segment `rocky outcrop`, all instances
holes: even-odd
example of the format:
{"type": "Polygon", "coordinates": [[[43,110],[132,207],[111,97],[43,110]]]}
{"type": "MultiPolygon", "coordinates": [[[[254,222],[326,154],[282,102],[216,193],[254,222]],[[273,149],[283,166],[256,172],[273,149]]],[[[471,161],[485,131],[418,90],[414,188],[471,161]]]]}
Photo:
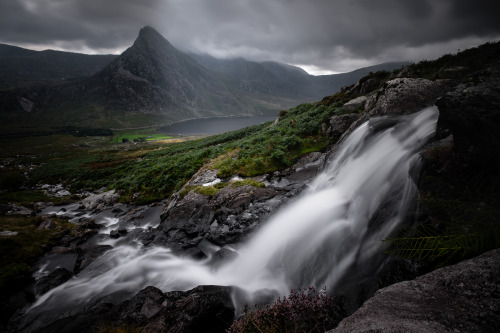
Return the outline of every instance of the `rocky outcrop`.
{"type": "Polygon", "coordinates": [[[343,115],[333,116],[330,120],[330,125],[327,130],[326,134],[336,140],[341,137],[343,133],[347,131],[354,122],[360,118],[360,114],[345,114],[343,115]]]}
{"type": "Polygon", "coordinates": [[[359,110],[363,110],[367,100],[367,97],[365,96],[360,96],[358,97],[353,99],[349,101],[343,105],[342,109],[349,112],[353,112],[359,110]]]}
{"type": "Polygon", "coordinates": [[[108,206],[114,203],[119,199],[119,195],[113,190],[109,191],[97,194],[93,194],[82,200],[82,204],[85,210],[102,210],[108,206]]]}
{"type": "Polygon", "coordinates": [[[232,287],[208,286],[199,286],[191,290],[183,292],[179,291],[165,293],[154,287],[148,287],[140,291],[132,298],[117,305],[109,304],[106,298],[97,301],[85,311],[74,315],[57,320],[42,328],[38,328],[36,332],[94,332],[98,330],[107,330],[132,327],[136,328],[140,327],[142,332],[166,332],[173,333],[196,332],[204,332],[208,333],[223,332],[229,327],[235,315],[235,309],[231,300],[232,287]]]}
{"type": "Polygon", "coordinates": [[[454,90],[449,92],[437,100],[436,104],[440,111],[439,126],[448,129],[452,132],[457,153],[469,156],[469,160],[494,168],[500,165],[500,125],[500,67],[490,69],[488,75],[481,75],[481,81],[477,83],[471,82],[458,85],[454,90]]]}
{"type": "Polygon", "coordinates": [[[330,332],[430,332],[500,332],[500,249],[498,249],[449,267],[442,268],[411,281],[401,282],[379,290],[374,297],[365,302],[363,306],[351,316],[343,320],[336,329],[330,332]]]}
{"type": "Polygon", "coordinates": [[[370,97],[367,101],[365,107],[369,112],[369,116],[387,115],[394,114],[406,114],[418,111],[423,108],[434,104],[435,100],[450,88],[451,82],[442,80],[440,81],[432,81],[424,79],[402,78],[398,78],[386,82],[383,87],[370,97]]]}
{"type": "Polygon", "coordinates": [[[235,315],[235,309],[232,303],[230,287],[210,286],[199,286],[191,290],[184,292],[168,292],[164,294],[158,289],[152,287],[148,287],[142,290],[130,300],[121,304],[118,309],[118,321],[133,324],[144,327],[146,332],[176,332],[180,333],[187,332],[221,332],[229,327],[235,315]]]}
{"type": "Polygon", "coordinates": [[[161,227],[163,233],[160,238],[175,250],[185,250],[196,245],[204,238],[218,244],[227,244],[237,240],[254,228],[259,218],[268,212],[265,206],[266,202],[277,194],[277,190],[258,188],[248,185],[235,188],[228,186],[220,190],[215,196],[211,197],[191,191],[177,203],[176,207],[169,210],[164,214],[161,227]]]}
{"type": "MultiPolygon", "coordinates": [[[[154,243],[164,245],[179,253],[200,257],[208,254],[198,247],[203,240],[222,246],[240,241],[249,236],[263,221],[291,198],[296,196],[316,174],[324,159],[324,155],[320,153],[311,153],[302,158],[292,167],[263,177],[262,181],[268,186],[264,188],[257,188],[249,185],[224,187],[215,194],[210,196],[191,190],[184,196],[178,194],[172,198],[162,215],[162,220],[159,229],[141,236],[142,241],[146,244],[154,243]]],[[[201,174],[196,174],[188,184],[202,184],[206,181],[213,181],[215,173],[208,171],[201,174]]]]}
{"type": "Polygon", "coordinates": [[[56,287],[70,279],[74,275],[69,271],[62,267],[58,267],[47,275],[43,277],[36,281],[35,286],[35,293],[38,295],[42,295],[51,289],[56,287]]]}

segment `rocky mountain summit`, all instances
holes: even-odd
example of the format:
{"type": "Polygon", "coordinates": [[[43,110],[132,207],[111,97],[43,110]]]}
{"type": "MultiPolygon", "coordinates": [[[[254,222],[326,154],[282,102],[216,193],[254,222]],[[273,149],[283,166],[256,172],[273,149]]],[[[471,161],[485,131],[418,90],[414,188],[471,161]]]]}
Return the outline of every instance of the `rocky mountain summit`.
{"type": "Polygon", "coordinates": [[[152,113],[165,116],[165,119],[175,120],[205,116],[225,115],[228,109],[240,114],[245,107],[235,97],[223,82],[188,56],[175,48],[162,36],[151,27],[145,27],[140,30],[139,35],[134,44],[96,76],[89,80],[86,84],[90,89],[86,89],[84,94],[95,100],[105,109],[131,111],[140,111],[147,114],[152,113]]]}
{"type": "Polygon", "coordinates": [[[5,89],[0,92],[0,118],[7,132],[18,129],[20,123],[25,128],[31,127],[77,126],[94,128],[158,126],[169,122],[201,117],[272,114],[300,103],[310,102],[337,91],[341,86],[351,84],[372,70],[384,69],[389,70],[400,67],[403,63],[390,63],[362,69],[349,73],[315,77],[294,66],[270,62],[258,63],[240,59],[220,60],[206,56],[192,55],[179,51],[153,28],[147,26],[141,29],[135,43],[119,56],[86,56],[60,52],[51,57],[45,57],[36,52],[7,46],[0,48],[0,59],[3,49],[9,68],[0,67],[0,72],[6,72],[5,89]],[[38,69],[27,70],[39,62],[43,63],[44,72],[38,69]],[[20,82],[12,88],[9,84],[10,76],[20,82]],[[80,62],[70,70],[66,64],[75,62],[80,62]],[[30,55],[31,62],[26,60],[25,54],[30,55]],[[25,74],[15,76],[17,72],[25,74]]]}

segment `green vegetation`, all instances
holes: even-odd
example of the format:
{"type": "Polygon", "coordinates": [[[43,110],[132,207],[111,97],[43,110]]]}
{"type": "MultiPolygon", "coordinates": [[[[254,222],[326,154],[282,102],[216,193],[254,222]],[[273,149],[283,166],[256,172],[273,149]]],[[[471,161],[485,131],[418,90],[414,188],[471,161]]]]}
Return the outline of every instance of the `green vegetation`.
{"type": "Polygon", "coordinates": [[[388,254],[418,261],[431,269],[459,262],[464,259],[471,258],[493,249],[500,247],[500,228],[497,223],[500,215],[500,176],[497,170],[487,164],[473,165],[467,162],[468,158],[456,153],[449,147],[441,147],[429,150],[424,154],[427,166],[425,177],[421,180],[420,189],[420,209],[426,216],[424,223],[414,228],[407,228],[399,231],[387,239],[391,246],[388,254]]]}
{"type": "Polygon", "coordinates": [[[10,191],[0,192],[0,203],[14,203],[22,206],[31,207],[32,204],[38,202],[50,202],[59,204],[68,203],[74,201],[79,197],[71,198],[73,197],[55,197],[46,195],[43,191],[37,190],[17,190],[15,191],[10,191]]]}
{"type": "Polygon", "coordinates": [[[17,235],[11,236],[0,236],[0,276],[0,294],[5,294],[17,289],[18,286],[22,286],[25,282],[31,278],[30,266],[44,253],[47,247],[62,235],[63,230],[69,230],[74,226],[65,220],[51,219],[55,226],[53,229],[38,230],[39,225],[43,222],[43,218],[37,217],[13,216],[0,216],[0,231],[8,231],[17,232],[17,235]]]}
{"type": "MultiPolygon", "coordinates": [[[[349,86],[334,95],[326,97],[320,102],[299,105],[281,113],[279,122],[274,126],[268,124],[255,126],[232,132],[192,141],[170,144],[150,140],[159,140],[168,138],[162,134],[153,133],[149,130],[133,130],[116,132],[112,142],[119,143],[125,140],[148,141],[133,145],[110,145],[109,139],[101,137],[83,138],[69,138],[63,135],[51,136],[49,141],[45,138],[31,138],[35,143],[33,149],[17,149],[18,143],[4,145],[12,154],[19,154],[19,164],[35,166],[28,173],[27,184],[64,182],[73,191],[84,189],[114,188],[122,192],[122,200],[144,203],[159,200],[180,189],[200,167],[208,163],[219,172],[219,177],[225,178],[236,174],[247,177],[273,172],[291,166],[303,154],[314,151],[322,151],[331,143],[321,130],[321,125],[327,122],[331,116],[345,112],[342,105],[349,100],[356,97],[358,93],[349,91],[349,86]]],[[[465,66],[479,53],[484,53],[487,61],[491,61],[491,48],[495,49],[500,46],[496,43],[465,51],[456,56],[448,55],[432,62],[426,61],[410,66],[410,72],[423,74],[427,71],[448,73],[446,66],[465,66]]],[[[379,88],[394,75],[384,71],[371,73],[359,82],[369,84],[369,91],[379,88]]],[[[16,187],[23,181],[19,175],[13,172],[0,181],[3,187],[16,187]]],[[[23,173],[29,170],[19,170],[23,173]]]]}
{"type": "Polygon", "coordinates": [[[115,130],[113,138],[111,143],[137,142],[142,142],[162,140],[172,139],[174,137],[160,133],[156,133],[151,130],[115,130]]]}
{"type": "Polygon", "coordinates": [[[26,180],[24,176],[20,171],[16,170],[4,170],[0,176],[0,190],[14,190],[19,188],[24,184],[26,180]]]}
{"type": "Polygon", "coordinates": [[[419,77],[433,80],[438,79],[465,79],[467,80],[474,79],[474,76],[467,76],[490,65],[498,62],[498,55],[500,52],[500,42],[494,43],[486,43],[477,47],[465,50],[456,54],[447,54],[435,60],[430,61],[426,60],[410,65],[408,69],[408,75],[412,77],[419,77]]]}
{"type": "Polygon", "coordinates": [[[246,179],[232,182],[223,182],[216,184],[212,186],[186,186],[180,194],[181,198],[188,194],[191,190],[197,193],[210,197],[214,196],[222,189],[229,186],[235,188],[240,187],[245,185],[249,185],[258,188],[264,188],[265,184],[250,178],[246,179]]]}
{"type": "MultiPolygon", "coordinates": [[[[340,102],[334,105],[326,105],[319,103],[303,104],[282,113],[279,122],[274,126],[266,124],[245,128],[237,131],[196,140],[174,143],[159,141],[150,141],[134,145],[111,144],[108,137],[85,137],[77,138],[66,135],[12,139],[2,139],[9,151],[4,151],[1,157],[6,158],[16,154],[15,164],[23,165],[19,171],[12,167],[13,173],[6,176],[6,186],[19,188],[21,182],[29,186],[39,183],[63,183],[72,191],[85,190],[95,190],[101,188],[115,188],[121,192],[122,200],[143,203],[158,201],[178,190],[205,164],[210,163],[213,168],[219,170],[219,177],[229,177],[233,175],[250,176],[276,171],[290,166],[302,155],[309,152],[323,150],[331,143],[321,130],[321,125],[334,115],[343,113],[340,102]],[[21,179],[20,173],[26,174],[28,179],[21,179]],[[9,181],[15,185],[8,185],[9,181]]],[[[116,132],[112,142],[119,142],[126,138],[166,139],[163,134],[152,135],[148,130],[116,132]]]]}
{"type": "Polygon", "coordinates": [[[498,228],[486,232],[464,233],[447,235],[443,233],[431,226],[425,224],[413,229],[407,229],[385,240],[391,243],[392,247],[387,253],[393,255],[415,260],[429,265],[433,268],[437,268],[463,260],[465,258],[470,258],[490,250],[499,247],[498,238],[500,235],[500,229],[498,228]]]}

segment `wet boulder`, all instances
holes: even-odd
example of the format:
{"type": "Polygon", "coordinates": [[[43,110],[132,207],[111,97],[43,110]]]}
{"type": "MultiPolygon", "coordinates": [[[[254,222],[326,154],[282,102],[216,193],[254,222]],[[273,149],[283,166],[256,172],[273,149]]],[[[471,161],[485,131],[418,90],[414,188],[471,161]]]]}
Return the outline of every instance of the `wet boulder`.
{"type": "Polygon", "coordinates": [[[110,238],[112,238],[116,239],[127,234],[128,233],[126,229],[115,229],[110,231],[110,238]]]}
{"type": "Polygon", "coordinates": [[[175,333],[190,332],[223,332],[229,327],[235,315],[235,309],[232,303],[231,296],[231,287],[211,286],[199,286],[191,290],[184,292],[169,292],[164,294],[164,298],[160,306],[152,300],[148,302],[144,302],[141,308],[141,313],[145,317],[151,316],[145,327],[145,331],[154,332],[162,331],[175,333]]]}
{"type": "Polygon", "coordinates": [[[60,285],[70,279],[74,275],[70,271],[62,267],[58,267],[51,272],[47,275],[43,277],[36,281],[35,286],[35,293],[38,295],[42,295],[48,291],[60,285]]]}
{"type": "Polygon", "coordinates": [[[196,332],[204,332],[208,333],[223,332],[229,327],[235,317],[235,310],[231,297],[232,288],[220,286],[200,286],[187,291],[175,291],[164,293],[155,287],[149,286],[139,292],[132,298],[117,305],[109,304],[105,299],[84,311],[72,316],[60,318],[39,331],[46,332],[64,331],[94,332],[98,329],[117,327],[136,327],[145,332],[166,332],[173,333],[196,332]]]}
{"type": "Polygon", "coordinates": [[[153,242],[167,245],[175,251],[184,252],[190,248],[195,248],[205,238],[219,244],[225,244],[239,240],[259,223],[262,215],[269,213],[261,207],[266,200],[275,196],[277,191],[265,188],[258,188],[248,185],[237,187],[226,186],[213,196],[209,196],[192,191],[182,198],[172,202],[170,207],[162,214],[162,221],[153,242]]]}
{"type": "Polygon", "coordinates": [[[83,270],[98,258],[108,251],[112,249],[112,246],[108,245],[88,245],[90,246],[82,247],[77,249],[78,253],[78,257],[77,257],[75,273],[77,273],[83,270]]]}
{"type": "Polygon", "coordinates": [[[468,332],[500,332],[500,250],[498,249],[486,253],[478,257],[461,262],[455,265],[442,268],[417,278],[411,281],[400,282],[377,291],[374,297],[370,299],[356,312],[342,321],[336,329],[329,332],[449,332],[453,331],[468,332]]]}

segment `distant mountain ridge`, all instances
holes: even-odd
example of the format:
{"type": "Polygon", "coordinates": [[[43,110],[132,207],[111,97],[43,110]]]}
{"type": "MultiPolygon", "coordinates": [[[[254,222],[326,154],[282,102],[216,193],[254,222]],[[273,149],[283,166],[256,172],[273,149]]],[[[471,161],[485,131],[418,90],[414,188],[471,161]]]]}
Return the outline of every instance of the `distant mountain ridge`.
{"type": "MultiPolygon", "coordinates": [[[[276,114],[278,110],[285,109],[301,103],[314,101],[338,91],[341,86],[352,84],[371,71],[382,69],[391,70],[400,67],[405,63],[390,63],[337,75],[313,76],[298,67],[272,62],[258,63],[242,59],[222,60],[207,56],[187,54],[178,50],[153,28],[143,27],[134,44],[119,56],[104,56],[100,57],[68,53],[52,51],[31,51],[8,46],[0,46],[0,59],[7,57],[12,65],[25,54],[30,56],[34,63],[48,63],[46,70],[33,71],[24,76],[17,77],[17,81],[34,82],[32,85],[0,92],[0,121],[13,129],[21,123],[26,126],[81,126],[97,128],[154,126],[168,122],[200,117],[266,114],[276,114]],[[47,60],[46,53],[58,59],[59,66],[47,60]],[[72,72],[66,64],[77,63],[72,72]],[[83,78],[75,79],[86,73],[93,74],[83,78]]],[[[0,67],[0,73],[6,68],[0,67]]]]}
{"type": "Polygon", "coordinates": [[[114,59],[118,57],[117,55],[91,55],[51,50],[39,51],[35,51],[4,44],[0,44],[0,86],[5,88],[14,86],[23,85],[38,81],[44,81],[79,78],[89,76],[94,74],[101,70],[114,59]]]}

